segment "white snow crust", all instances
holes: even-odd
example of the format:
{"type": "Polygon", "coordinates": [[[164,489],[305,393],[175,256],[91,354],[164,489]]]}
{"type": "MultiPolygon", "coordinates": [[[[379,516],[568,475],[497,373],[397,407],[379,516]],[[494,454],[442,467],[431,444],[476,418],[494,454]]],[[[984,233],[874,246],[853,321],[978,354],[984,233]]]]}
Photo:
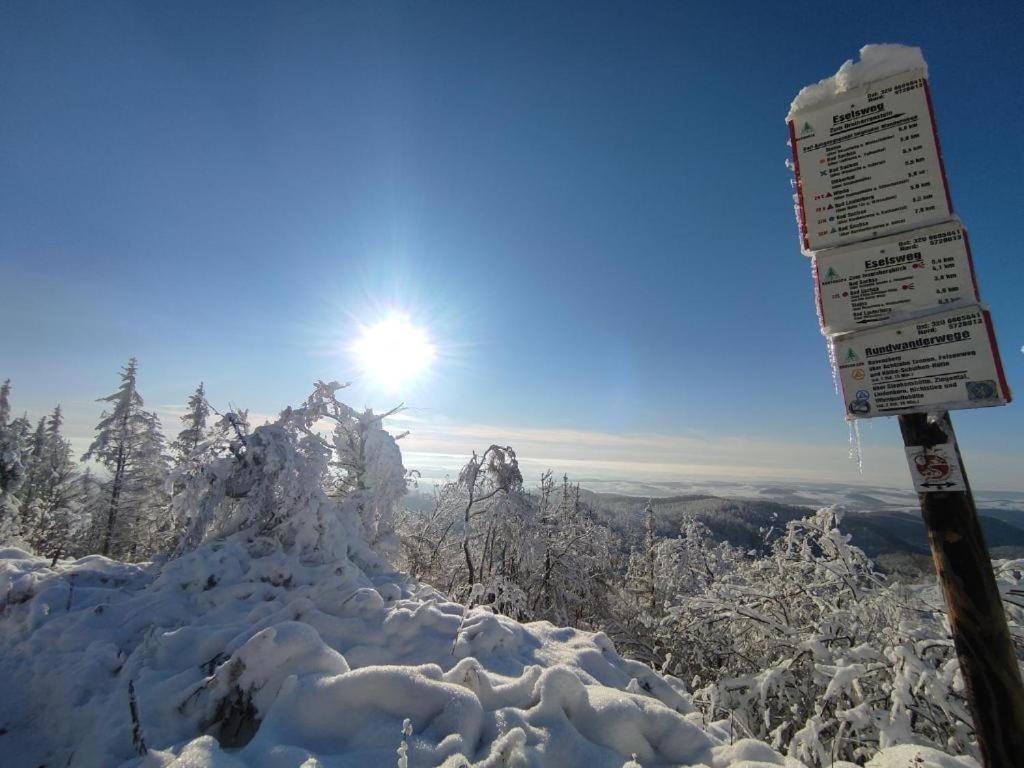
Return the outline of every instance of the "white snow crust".
{"type": "Polygon", "coordinates": [[[808,110],[829,102],[845,92],[869,83],[912,70],[923,70],[927,76],[927,65],[920,48],[896,44],[868,44],[859,49],[859,61],[848,60],[830,77],[802,88],[792,102],[786,119],[790,121],[795,113],[808,110]]]}
{"type": "MultiPolygon", "coordinates": [[[[306,768],[352,766],[558,766],[588,768],[631,766],[703,765],[712,768],[757,768],[801,765],[761,742],[736,737],[726,720],[708,724],[694,709],[682,682],[618,655],[606,635],[539,623],[523,624],[480,608],[466,609],[400,573],[351,561],[309,564],[269,540],[236,535],[163,564],[123,564],[96,555],[56,565],[16,549],[0,550],[0,754],[9,765],[126,766],[152,768],[306,768]],[[133,738],[130,683],[140,728],[133,738]]],[[[890,763],[885,750],[869,764],[874,768],[902,768],[916,754],[915,767],[963,768],[977,764],[923,748],[903,748],[890,763]]]]}

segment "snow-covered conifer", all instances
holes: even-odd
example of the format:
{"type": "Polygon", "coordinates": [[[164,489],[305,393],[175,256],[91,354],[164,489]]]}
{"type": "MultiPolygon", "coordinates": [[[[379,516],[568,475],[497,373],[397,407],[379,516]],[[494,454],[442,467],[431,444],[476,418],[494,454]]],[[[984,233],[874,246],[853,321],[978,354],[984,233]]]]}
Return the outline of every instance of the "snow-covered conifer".
{"type": "Polygon", "coordinates": [[[55,560],[67,554],[70,544],[83,526],[82,491],[78,469],[73,459],[70,442],[62,435],[63,415],[59,404],[46,421],[44,451],[35,494],[25,519],[31,524],[24,532],[24,537],[35,552],[55,560]]]}
{"type": "Polygon", "coordinates": [[[208,428],[207,423],[210,413],[210,408],[206,398],[204,384],[201,382],[188,401],[186,413],[180,418],[185,428],[179,432],[177,438],[172,445],[175,466],[179,466],[186,461],[191,453],[207,438],[208,428]]]}
{"type": "Polygon", "coordinates": [[[107,507],[94,523],[97,529],[100,554],[122,556],[138,550],[138,544],[133,542],[132,525],[143,518],[151,501],[154,479],[166,468],[162,457],[163,440],[156,417],[143,409],[144,402],[137,389],[137,361],[132,357],[121,372],[121,384],[117,391],[98,400],[110,404],[109,410],[105,410],[96,428],[96,436],[82,460],[95,459],[109,471],[111,476],[106,485],[107,507]]]}
{"type": "Polygon", "coordinates": [[[125,472],[124,507],[126,514],[123,520],[125,524],[122,537],[125,541],[127,559],[135,559],[140,556],[150,555],[163,548],[173,537],[173,527],[169,506],[170,500],[165,488],[169,467],[169,459],[166,453],[166,445],[158,417],[152,412],[142,411],[144,426],[139,435],[132,459],[125,472]]]}
{"type": "Polygon", "coordinates": [[[6,379],[0,387],[0,542],[6,541],[15,535],[20,502],[17,495],[25,480],[25,469],[22,459],[23,452],[22,437],[18,424],[10,420],[11,410],[9,400],[11,389],[10,381],[6,379]]]}
{"type": "Polygon", "coordinates": [[[6,379],[0,387],[0,425],[6,425],[10,418],[10,405],[9,400],[11,389],[10,379],[6,379]]]}
{"type": "Polygon", "coordinates": [[[27,449],[27,459],[25,465],[25,479],[21,495],[21,509],[22,519],[20,524],[23,532],[31,529],[34,524],[31,518],[33,506],[41,491],[47,474],[48,450],[46,431],[46,418],[40,418],[33,433],[28,442],[27,449]]]}

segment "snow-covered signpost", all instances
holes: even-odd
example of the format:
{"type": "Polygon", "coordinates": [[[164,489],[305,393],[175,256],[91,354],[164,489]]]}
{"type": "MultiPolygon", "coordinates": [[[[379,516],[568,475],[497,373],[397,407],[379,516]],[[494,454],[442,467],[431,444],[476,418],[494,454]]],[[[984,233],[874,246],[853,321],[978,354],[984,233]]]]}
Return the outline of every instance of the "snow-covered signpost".
{"type": "Polygon", "coordinates": [[[834,76],[803,89],[794,100],[788,116],[801,244],[812,260],[819,319],[829,342],[848,420],[898,414],[910,471],[928,530],[934,561],[943,590],[980,749],[986,766],[1012,768],[1024,761],[1024,686],[948,410],[1003,405],[1011,401],[988,311],[981,303],[965,230],[953,211],[933,115],[925,62],[918,48],[885,45],[863,47],[859,63],[847,62],[834,76]]]}

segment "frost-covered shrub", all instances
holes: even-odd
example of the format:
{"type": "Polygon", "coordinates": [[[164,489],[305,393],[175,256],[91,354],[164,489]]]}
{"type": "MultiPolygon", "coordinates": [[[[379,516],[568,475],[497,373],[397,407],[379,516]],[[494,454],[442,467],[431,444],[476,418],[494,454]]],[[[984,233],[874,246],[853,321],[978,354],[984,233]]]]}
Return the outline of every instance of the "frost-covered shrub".
{"type": "Polygon", "coordinates": [[[382,414],[376,414],[370,409],[358,411],[339,401],[335,393],[346,386],[334,381],[328,383],[317,381],[313,392],[300,408],[286,411],[289,428],[304,436],[309,450],[317,455],[326,457],[322,480],[326,492],[332,499],[344,501],[345,509],[358,518],[362,536],[371,546],[389,558],[397,554],[399,544],[394,525],[398,504],[407,491],[411,475],[403,466],[401,452],[397,443],[404,435],[393,436],[383,428],[384,419],[400,410],[400,406],[382,414]],[[320,434],[318,430],[321,424],[332,426],[329,438],[320,434]]]}
{"type": "Polygon", "coordinates": [[[492,446],[480,455],[474,454],[457,479],[436,489],[434,509],[425,513],[405,513],[400,520],[403,564],[413,575],[435,585],[466,605],[485,605],[498,612],[523,620],[546,619],[558,624],[592,629],[602,624],[614,566],[610,530],[599,524],[579,498],[579,488],[565,478],[557,489],[549,471],[543,475],[537,493],[526,492],[515,453],[510,447],[492,446]]]}
{"type": "Polygon", "coordinates": [[[714,541],[710,530],[692,515],[687,514],[681,518],[679,535],[673,539],[657,538],[652,504],[648,504],[645,513],[644,535],[641,548],[630,552],[625,570],[612,597],[610,608],[604,620],[606,629],[619,647],[633,657],[655,666],[664,666],[668,663],[685,670],[699,670],[710,664],[717,669],[721,638],[690,633],[681,638],[678,629],[669,617],[681,601],[705,594],[714,582],[729,576],[744,553],[726,543],[714,541]]]}
{"type": "Polygon", "coordinates": [[[790,523],[767,557],[748,557],[733,551],[725,573],[710,573],[704,589],[671,596],[653,634],[666,670],[692,680],[695,704],[714,720],[728,716],[739,734],[765,740],[809,765],[828,765],[838,759],[862,762],[881,748],[902,743],[930,744],[955,755],[976,751],[959,668],[940,603],[927,601],[927,593],[888,582],[874,570],[870,560],[839,531],[840,511],[830,507],[805,520],[790,523]]]}
{"type": "MultiPolygon", "coordinates": [[[[230,412],[223,420],[234,434],[221,433],[221,437],[196,446],[171,482],[176,491],[173,505],[181,532],[177,547],[179,555],[205,541],[244,532],[254,537],[269,537],[306,559],[322,562],[343,559],[369,544],[385,549],[394,549],[392,520],[397,499],[405,492],[405,472],[395,440],[381,428],[381,418],[368,411],[359,415],[334,397],[339,384],[318,382],[313,393],[300,408],[287,408],[276,422],[250,430],[244,418],[230,412]],[[333,443],[315,430],[323,418],[336,422],[333,443]]],[[[378,558],[367,551],[359,553],[365,563],[377,562],[378,558]]]]}

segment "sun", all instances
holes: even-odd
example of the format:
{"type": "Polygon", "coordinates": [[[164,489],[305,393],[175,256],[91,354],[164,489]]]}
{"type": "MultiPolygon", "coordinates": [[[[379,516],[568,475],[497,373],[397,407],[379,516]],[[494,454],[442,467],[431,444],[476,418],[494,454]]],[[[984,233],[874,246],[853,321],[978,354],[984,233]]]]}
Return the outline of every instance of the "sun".
{"type": "Polygon", "coordinates": [[[360,337],[351,345],[351,350],[362,373],[379,386],[395,390],[423,376],[429,369],[438,354],[426,328],[414,324],[406,313],[393,312],[374,324],[360,327],[360,337]]]}

